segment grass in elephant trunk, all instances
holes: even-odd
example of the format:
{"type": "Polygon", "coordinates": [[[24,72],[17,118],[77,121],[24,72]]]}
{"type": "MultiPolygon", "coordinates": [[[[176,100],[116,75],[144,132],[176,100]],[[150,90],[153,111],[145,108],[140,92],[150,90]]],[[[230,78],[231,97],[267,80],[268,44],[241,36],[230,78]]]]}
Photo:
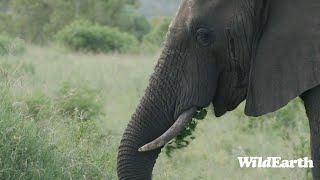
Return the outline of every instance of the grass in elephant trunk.
{"type": "Polygon", "coordinates": [[[207,114],[207,110],[205,109],[198,109],[192,120],[179,135],[165,146],[165,152],[168,157],[171,157],[173,151],[179,149],[181,149],[187,147],[190,143],[189,141],[196,139],[197,138],[193,135],[198,123],[198,120],[204,120],[207,114]]]}

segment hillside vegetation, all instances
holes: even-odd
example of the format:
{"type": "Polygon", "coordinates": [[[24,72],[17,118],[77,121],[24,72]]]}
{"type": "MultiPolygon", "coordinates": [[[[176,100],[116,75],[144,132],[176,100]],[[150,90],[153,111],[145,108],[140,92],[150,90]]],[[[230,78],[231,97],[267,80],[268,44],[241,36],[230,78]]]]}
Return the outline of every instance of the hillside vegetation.
{"type": "Polygon", "coordinates": [[[144,15],[150,18],[150,17],[161,16],[173,16],[175,13],[181,1],[182,0],[140,0],[141,6],[141,8],[140,9],[143,14],[144,15]]]}

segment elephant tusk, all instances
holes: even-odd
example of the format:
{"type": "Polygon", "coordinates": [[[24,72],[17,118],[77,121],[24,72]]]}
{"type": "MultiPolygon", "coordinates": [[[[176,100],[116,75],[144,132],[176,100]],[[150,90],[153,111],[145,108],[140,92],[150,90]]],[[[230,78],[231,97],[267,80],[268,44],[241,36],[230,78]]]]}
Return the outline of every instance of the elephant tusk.
{"type": "Polygon", "coordinates": [[[144,152],[154,150],[163,146],[167,143],[169,142],[177,136],[178,136],[180,132],[184,130],[184,129],[192,119],[197,110],[197,108],[195,107],[193,107],[188,110],[182,113],[178,118],[174,124],[163,134],[159,137],[153,141],[145,145],[138,149],[139,152],[144,152]]]}

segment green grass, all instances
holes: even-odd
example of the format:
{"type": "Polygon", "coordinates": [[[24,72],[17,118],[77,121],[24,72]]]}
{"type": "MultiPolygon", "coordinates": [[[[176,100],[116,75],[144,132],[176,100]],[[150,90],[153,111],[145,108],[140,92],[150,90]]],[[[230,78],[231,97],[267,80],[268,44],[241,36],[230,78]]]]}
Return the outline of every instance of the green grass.
{"type": "MultiPolygon", "coordinates": [[[[29,47],[27,53],[21,56],[8,56],[0,57],[0,77],[0,179],[116,179],[116,162],[117,148],[122,134],[142,95],[157,59],[157,55],[96,55],[69,53],[47,48],[29,47]],[[73,115],[61,113],[62,103],[66,98],[58,95],[65,82],[73,84],[76,92],[83,86],[93,89],[99,103],[102,114],[85,121],[80,119],[73,115]]],[[[286,159],[309,156],[309,136],[308,125],[302,105],[298,99],[279,112],[259,118],[249,118],[243,115],[243,104],[236,110],[221,118],[214,118],[210,107],[207,117],[199,123],[195,133],[196,139],[187,147],[172,153],[172,158],[168,158],[164,152],[159,157],[154,172],[154,179],[184,179],[188,180],[199,179],[268,179],[272,180],[283,179],[297,180],[310,178],[310,173],[303,169],[240,169],[237,159],[238,156],[280,156],[286,159]]],[[[86,103],[76,98],[72,98],[72,108],[75,102],[86,103]]],[[[94,105],[88,103],[84,107],[89,108],[94,105]]]]}

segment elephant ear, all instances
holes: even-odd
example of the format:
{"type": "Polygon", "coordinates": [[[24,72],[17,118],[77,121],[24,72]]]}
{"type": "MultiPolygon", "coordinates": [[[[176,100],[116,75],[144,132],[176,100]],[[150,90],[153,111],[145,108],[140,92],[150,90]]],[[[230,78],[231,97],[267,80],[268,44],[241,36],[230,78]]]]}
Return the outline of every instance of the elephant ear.
{"type": "Polygon", "coordinates": [[[246,103],[245,113],[250,116],[258,116],[275,111],[284,106],[291,100],[303,93],[303,92],[320,84],[320,0],[270,0],[270,4],[268,20],[263,32],[257,49],[252,59],[246,103]]]}

